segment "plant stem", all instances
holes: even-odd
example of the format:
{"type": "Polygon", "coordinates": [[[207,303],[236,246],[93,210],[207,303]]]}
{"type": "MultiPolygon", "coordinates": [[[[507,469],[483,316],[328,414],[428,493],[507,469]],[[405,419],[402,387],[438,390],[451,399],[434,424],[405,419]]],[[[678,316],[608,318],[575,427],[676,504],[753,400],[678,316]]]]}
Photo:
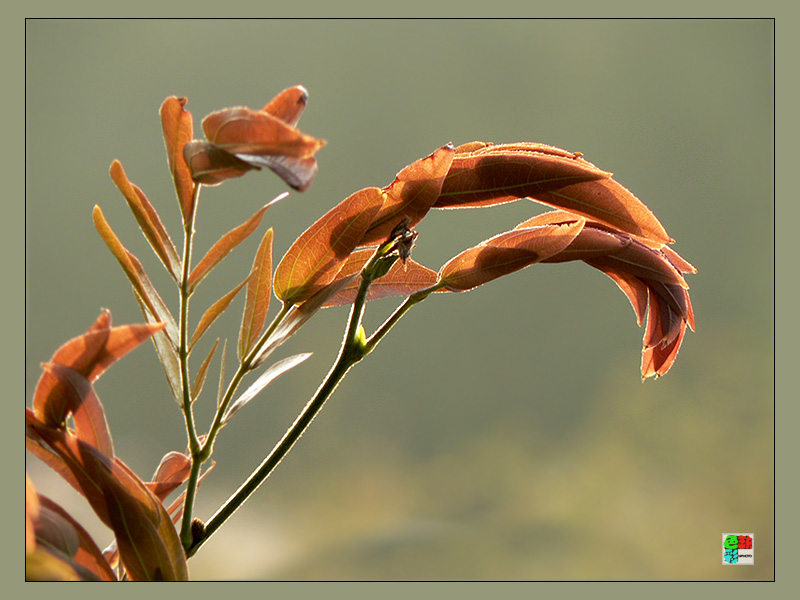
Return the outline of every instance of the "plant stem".
{"type": "Polygon", "coordinates": [[[295,421],[265,459],[240,487],[206,523],[203,537],[187,548],[187,557],[193,556],[204,542],[232,515],[267,478],[300,438],[349,370],[367,354],[363,338],[359,336],[366,298],[368,291],[373,279],[364,276],[384,254],[377,250],[362,271],[362,278],[356,298],[352,306],[344,339],[336,361],[315,394],[303,409],[295,421]]]}
{"type": "Polygon", "coordinates": [[[263,345],[289,312],[291,306],[284,305],[279,313],[248,354],[242,361],[228,386],[224,395],[220,401],[213,421],[200,453],[203,461],[207,460],[211,456],[215,439],[222,427],[222,421],[225,413],[239,385],[246,374],[251,370],[251,366],[263,345]]]}
{"type": "Polygon", "coordinates": [[[191,530],[192,510],[201,462],[198,456],[200,449],[200,444],[197,436],[193,413],[189,369],[188,318],[190,293],[189,288],[189,276],[190,272],[194,230],[201,184],[196,184],[192,200],[192,217],[184,223],[184,242],[182,262],[182,272],[180,286],[180,309],[179,326],[180,340],[179,355],[181,371],[182,403],[181,409],[185,418],[189,448],[192,462],[190,474],[187,484],[186,494],[181,532],[181,540],[185,547],[191,543],[191,530]]]}

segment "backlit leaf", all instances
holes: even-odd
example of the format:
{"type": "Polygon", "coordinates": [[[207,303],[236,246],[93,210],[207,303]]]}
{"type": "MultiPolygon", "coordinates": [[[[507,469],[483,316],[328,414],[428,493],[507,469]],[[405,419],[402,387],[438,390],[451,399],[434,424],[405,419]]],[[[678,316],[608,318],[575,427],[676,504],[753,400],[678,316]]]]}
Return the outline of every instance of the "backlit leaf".
{"type": "Polygon", "coordinates": [[[513,230],[488,239],[456,256],[443,266],[439,273],[440,282],[445,289],[452,291],[462,291],[471,289],[499,277],[513,272],[545,259],[563,250],[578,235],[584,224],[584,219],[578,217],[572,222],[513,230]]]}
{"type": "Polygon", "coordinates": [[[193,138],[193,121],[191,113],[183,109],[187,101],[187,98],[171,96],[167,98],[163,103],[160,110],[163,134],[167,155],[169,168],[172,175],[183,217],[184,223],[188,223],[191,219],[194,208],[192,204],[194,195],[195,184],[192,179],[191,172],[184,156],[184,146],[193,138]]]}
{"type": "Polygon", "coordinates": [[[298,304],[311,297],[333,280],[345,261],[360,242],[383,204],[384,194],[380,188],[365,188],[351,195],[310,226],[293,244],[286,253],[275,271],[274,288],[276,296],[285,303],[298,304]]]}
{"type": "Polygon", "coordinates": [[[126,199],[143,233],[153,249],[164,265],[175,280],[179,280],[181,269],[181,260],[172,241],[165,229],[155,209],[140,188],[129,181],[120,162],[115,159],[110,169],[112,179],[126,199]]]}
{"type": "Polygon", "coordinates": [[[536,192],[528,194],[533,200],[599,221],[616,229],[642,238],[660,246],[673,241],[653,213],[635,196],[631,192],[611,178],[603,180],[579,183],[567,186],[557,190],[536,192]]]}
{"type": "Polygon", "coordinates": [[[260,335],[265,323],[271,299],[272,269],[272,253],[273,231],[270,227],[263,238],[258,249],[247,281],[246,298],[240,330],[238,348],[238,355],[241,360],[246,356],[260,335]]]}
{"type": "Polygon", "coordinates": [[[405,218],[408,229],[419,223],[439,197],[443,181],[449,170],[456,150],[449,144],[437,150],[430,155],[415,162],[401,170],[392,184],[384,188],[385,200],[380,210],[359,245],[363,246],[380,243],[386,240],[396,226],[405,218]]]}
{"type": "Polygon", "coordinates": [[[188,479],[191,469],[191,459],[184,454],[176,451],[173,451],[166,454],[161,460],[158,466],[151,482],[145,484],[156,497],[163,502],[169,495],[173,491],[184,482],[188,479]]]}
{"type": "Polygon", "coordinates": [[[240,396],[230,404],[223,417],[222,423],[225,424],[243,407],[257,395],[267,386],[284,373],[297,366],[311,356],[311,353],[300,353],[276,362],[263,372],[253,384],[240,396]]]}
{"type": "Polygon", "coordinates": [[[184,146],[185,159],[190,169],[195,182],[209,186],[218,185],[228,179],[240,177],[252,170],[258,170],[259,166],[251,165],[232,154],[207,141],[193,140],[184,146]]]}
{"type": "Polygon", "coordinates": [[[191,397],[193,401],[199,397],[202,391],[206,378],[209,366],[218,345],[219,339],[217,339],[203,362],[198,370],[195,380],[192,386],[191,397]]]}
{"type": "Polygon", "coordinates": [[[70,557],[73,565],[87,570],[98,580],[107,581],[117,581],[116,576],[103,556],[101,551],[83,527],[59,505],[45,496],[40,495],[39,499],[44,507],[56,514],[69,524],[78,536],[78,547],[76,553],[70,557]]]}
{"type": "Polygon", "coordinates": [[[124,247],[105,219],[99,206],[95,206],[93,212],[93,218],[96,229],[123,269],[131,284],[138,299],[146,310],[145,317],[148,312],[153,319],[166,323],[166,334],[177,348],[178,330],[174,318],[149,279],[137,258],[124,247]]]}
{"type": "Polygon", "coordinates": [[[231,230],[219,239],[206,254],[192,271],[189,277],[189,288],[192,292],[215,266],[219,264],[232,250],[250,236],[258,227],[266,210],[275,203],[287,195],[282,194],[259,210],[245,222],[231,230]]]}
{"type": "Polygon", "coordinates": [[[299,85],[284,90],[277,95],[269,102],[264,106],[263,111],[267,112],[290,126],[296,126],[307,104],[308,98],[308,92],[303,86],[299,85]]]}
{"type": "Polygon", "coordinates": [[[608,178],[611,174],[600,170],[575,154],[549,146],[538,144],[484,145],[475,150],[472,144],[459,147],[471,151],[462,153],[457,150],[450,169],[443,183],[440,195],[434,206],[438,208],[460,208],[486,206],[513,201],[540,193],[559,189],[571,184],[608,178]]]}
{"type": "MultiPolygon", "coordinates": [[[[91,445],[110,458],[114,457],[112,438],[102,405],[88,379],[73,369],[57,363],[49,363],[42,366],[44,370],[43,378],[47,376],[56,378],[57,382],[52,388],[47,401],[47,407],[63,402],[67,412],[72,414],[74,420],[76,437],[81,440],[91,445]],[[57,399],[56,395],[64,395],[57,399]]],[[[49,414],[52,409],[47,409],[49,414]]]]}
{"type": "MultiPolygon", "coordinates": [[[[93,382],[114,362],[132,350],[151,336],[164,328],[163,324],[146,324],[111,327],[110,313],[101,315],[98,321],[105,325],[101,328],[96,327],[97,322],[84,334],[68,341],[56,350],[49,362],[68,367],[86,378],[89,382],[93,382]]],[[[68,412],[77,408],[68,404],[66,400],[70,396],[54,393],[54,389],[63,384],[58,377],[47,371],[40,380],[34,393],[33,407],[37,417],[50,426],[61,427],[68,412]]]]}
{"type": "MultiPolygon", "coordinates": [[[[432,286],[437,282],[437,273],[409,258],[405,263],[399,260],[394,263],[386,275],[372,282],[367,295],[367,301],[385,297],[402,296],[407,296],[432,286]]],[[[350,283],[324,303],[324,307],[343,305],[352,303],[355,299],[360,285],[360,280],[357,276],[375,250],[365,249],[353,253],[339,272],[336,280],[350,279],[350,283]]]]}
{"type": "Polygon", "coordinates": [[[245,280],[213,304],[202,316],[194,332],[189,345],[190,351],[201,338],[214,321],[225,311],[234,298],[247,282],[247,280],[245,280]]]}
{"type": "Polygon", "coordinates": [[[357,273],[347,277],[343,277],[336,280],[324,287],[313,296],[301,304],[292,306],[284,318],[267,339],[251,364],[252,369],[262,365],[271,353],[299,330],[299,328],[323,307],[327,301],[353,282],[358,277],[357,273]]]}
{"type": "Polygon", "coordinates": [[[230,154],[263,155],[282,155],[303,158],[311,156],[324,145],[324,141],[305,134],[265,111],[255,111],[245,107],[232,107],[213,112],[203,119],[202,127],[207,139],[230,154]]]}

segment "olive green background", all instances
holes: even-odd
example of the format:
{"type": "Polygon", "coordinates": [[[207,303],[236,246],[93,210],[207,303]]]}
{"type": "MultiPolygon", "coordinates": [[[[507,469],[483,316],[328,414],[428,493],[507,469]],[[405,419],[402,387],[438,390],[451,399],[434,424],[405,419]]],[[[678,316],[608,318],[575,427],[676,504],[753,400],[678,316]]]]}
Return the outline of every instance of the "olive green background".
{"type": "MultiPolygon", "coordinates": [[[[267,212],[261,231],[274,226],[276,260],[312,221],[357,188],[388,184],[400,168],[450,141],[539,141],[578,151],[626,185],[655,212],[699,274],[689,278],[699,331],[688,334],[674,369],[660,381],[639,381],[641,334],[627,300],[609,279],[582,264],[538,265],[468,293],[431,298],[408,314],[370,357],[353,370],[299,444],[258,493],[189,563],[196,579],[549,579],[771,579],[773,575],[774,225],[774,28],[768,20],[270,21],[29,21],[26,26],[26,398],[30,398],[42,361],[109,307],[117,324],[142,321],[126,280],[92,227],[90,210],[99,203],[112,226],[174,306],[174,291],[106,172],[114,157],[121,160],[131,180],[144,189],[179,242],[179,216],[165,160],[157,109],[168,94],[187,96],[196,124],[211,110],[238,104],[260,107],[284,87],[303,83],[311,95],[300,129],[329,141],[318,155],[321,170],[309,191],[291,196],[267,212]],[[756,532],[756,567],[722,567],[720,539],[726,531],[756,532]]],[[[348,312],[330,308],[309,323],[281,352],[314,351],[313,358],[278,381],[234,419],[217,443],[217,466],[201,489],[197,514],[207,519],[270,449],[314,390],[334,358],[348,312]]],[[[171,399],[151,345],[142,347],[105,374],[96,387],[105,405],[119,456],[146,478],[164,453],[185,446],[181,416],[171,399]]],[[[544,207],[525,201],[490,210],[433,212],[420,226],[415,258],[435,269],[460,250],[517,224],[544,207]]],[[[198,254],[286,187],[272,173],[254,173],[203,192],[198,222],[198,254]]],[[[255,236],[220,265],[193,299],[194,317],[246,276],[257,244],[255,236]]],[[[28,460],[27,468],[42,492],[61,498],[103,542],[109,535],[45,469],[28,460]]],[[[236,337],[241,298],[197,352],[202,356],[216,336],[236,337]]],[[[367,325],[378,325],[395,303],[385,300],[368,306],[367,325]]],[[[200,423],[209,422],[214,379],[198,407],[200,423]]]]}

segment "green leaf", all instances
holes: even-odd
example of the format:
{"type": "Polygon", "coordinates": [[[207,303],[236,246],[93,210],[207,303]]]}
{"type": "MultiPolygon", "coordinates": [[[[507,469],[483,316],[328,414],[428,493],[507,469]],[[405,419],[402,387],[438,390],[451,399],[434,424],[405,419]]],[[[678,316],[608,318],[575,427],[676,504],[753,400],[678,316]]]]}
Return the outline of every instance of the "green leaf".
{"type": "Polygon", "coordinates": [[[222,423],[225,424],[243,407],[257,395],[266,387],[281,375],[300,364],[310,357],[312,353],[300,353],[279,361],[275,363],[265,370],[251,386],[240,396],[230,404],[223,417],[222,423]]]}

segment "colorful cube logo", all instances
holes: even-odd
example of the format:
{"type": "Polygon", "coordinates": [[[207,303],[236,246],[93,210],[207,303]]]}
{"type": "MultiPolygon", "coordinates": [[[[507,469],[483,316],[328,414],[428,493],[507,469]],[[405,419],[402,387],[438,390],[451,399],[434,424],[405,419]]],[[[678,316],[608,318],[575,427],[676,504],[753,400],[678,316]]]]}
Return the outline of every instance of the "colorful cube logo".
{"type": "Polygon", "coordinates": [[[754,565],[754,533],[722,533],[722,555],[723,565],[754,565]]]}

